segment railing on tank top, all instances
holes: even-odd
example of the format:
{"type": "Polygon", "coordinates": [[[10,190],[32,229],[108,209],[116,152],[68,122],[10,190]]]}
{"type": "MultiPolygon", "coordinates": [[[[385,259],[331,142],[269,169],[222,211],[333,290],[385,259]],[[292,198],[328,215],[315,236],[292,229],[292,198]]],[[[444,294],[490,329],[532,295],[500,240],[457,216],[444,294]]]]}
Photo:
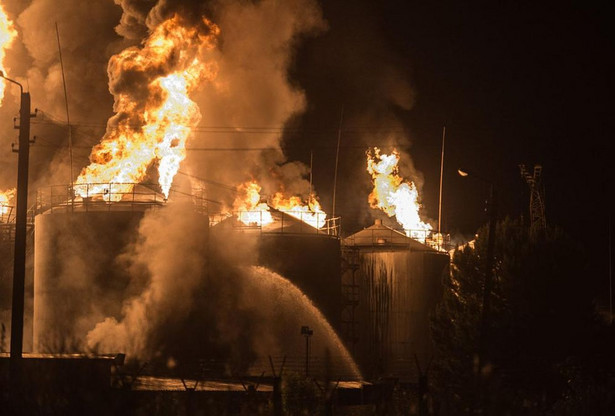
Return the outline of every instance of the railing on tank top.
{"type": "Polygon", "coordinates": [[[412,230],[408,229],[402,231],[387,227],[386,228],[366,229],[360,232],[360,236],[353,235],[345,240],[348,245],[354,245],[391,246],[403,246],[408,244],[407,238],[414,240],[428,247],[442,252],[449,251],[452,247],[450,234],[440,234],[431,230],[412,230]]]}
{"type": "MultiPolygon", "coordinates": [[[[33,215],[44,212],[52,212],[56,210],[64,212],[68,210],[87,211],[140,210],[165,205],[168,200],[156,190],[156,185],[150,184],[120,183],[89,183],[76,185],[53,185],[40,188],[37,192],[33,215]]],[[[198,213],[207,214],[207,202],[201,193],[187,193],[179,191],[171,190],[169,199],[176,200],[190,200],[198,213]]]]}
{"type": "Polygon", "coordinates": [[[214,226],[228,220],[233,220],[233,228],[248,231],[255,231],[267,233],[302,234],[306,234],[327,235],[336,238],[340,236],[341,222],[341,217],[326,218],[327,213],[322,213],[306,211],[279,210],[271,211],[259,210],[261,211],[237,211],[213,215],[210,216],[210,225],[214,226]],[[285,215],[275,215],[276,211],[285,215]],[[319,227],[318,226],[322,221],[323,225],[319,227]]]}

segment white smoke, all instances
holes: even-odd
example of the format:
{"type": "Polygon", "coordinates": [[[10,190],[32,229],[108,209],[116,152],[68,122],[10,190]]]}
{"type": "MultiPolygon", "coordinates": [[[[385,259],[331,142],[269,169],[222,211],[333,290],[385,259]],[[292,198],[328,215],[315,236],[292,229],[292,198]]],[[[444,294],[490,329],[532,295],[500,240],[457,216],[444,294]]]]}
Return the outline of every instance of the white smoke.
{"type": "Polygon", "coordinates": [[[149,210],[139,225],[139,237],[137,243],[124,255],[130,264],[130,272],[133,279],[139,280],[139,276],[144,274],[146,281],[139,295],[125,301],[122,310],[122,319],[119,321],[109,316],[88,333],[87,340],[88,347],[103,351],[124,352],[133,358],[147,360],[159,353],[162,346],[161,334],[167,326],[177,325],[188,317],[195,301],[196,289],[202,283],[205,271],[205,251],[207,246],[208,224],[205,218],[195,213],[191,205],[171,204],[162,209],[149,210]]]}

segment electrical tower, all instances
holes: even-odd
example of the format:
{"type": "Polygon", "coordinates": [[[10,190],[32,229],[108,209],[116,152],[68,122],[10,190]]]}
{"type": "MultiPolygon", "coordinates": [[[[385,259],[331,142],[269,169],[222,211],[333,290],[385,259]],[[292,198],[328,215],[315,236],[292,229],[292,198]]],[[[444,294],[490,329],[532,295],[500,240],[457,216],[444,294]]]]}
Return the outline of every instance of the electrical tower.
{"type": "Polygon", "coordinates": [[[542,165],[534,165],[533,175],[531,175],[523,164],[519,165],[522,178],[525,180],[529,187],[530,191],[530,209],[531,229],[533,232],[539,230],[545,231],[546,227],[545,207],[544,198],[544,186],[542,180],[542,165]]]}

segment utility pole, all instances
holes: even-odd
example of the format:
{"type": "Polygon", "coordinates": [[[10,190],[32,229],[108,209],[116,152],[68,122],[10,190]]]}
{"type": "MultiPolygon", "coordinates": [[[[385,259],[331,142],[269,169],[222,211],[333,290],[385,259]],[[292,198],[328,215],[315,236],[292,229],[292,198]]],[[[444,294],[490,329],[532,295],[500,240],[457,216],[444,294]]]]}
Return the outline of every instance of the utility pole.
{"type": "Polygon", "coordinates": [[[28,177],[30,136],[30,120],[32,116],[30,112],[31,102],[29,93],[23,91],[23,87],[20,83],[8,78],[0,70],[0,77],[19,86],[21,94],[19,135],[17,197],[16,206],[15,244],[14,255],[14,267],[12,301],[10,356],[10,369],[13,377],[22,357],[23,351],[24,298],[25,290],[26,233],[27,220],[28,177]]]}
{"type": "Polygon", "coordinates": [[[444,125],[442,132],[441,160],[440,169],[439,199],[438,220],[438,233],[441,237],[442,230],[441,232],[441,225],[442,203],[443,172],[444,164],[444,155],[445,137],[446,129],[444,125]]]}
{"type": "Polygon", "coordinates": [[[342,106],[338,131],[337,143],[336,152],[335,163],[334,178],[333,191],[332,214],[332,218],[335,218],[336,210],[336,198],[337,178],[339,158],[340,145],[342,136],[342,130],[344,111],[344,107],[342,106]]]}

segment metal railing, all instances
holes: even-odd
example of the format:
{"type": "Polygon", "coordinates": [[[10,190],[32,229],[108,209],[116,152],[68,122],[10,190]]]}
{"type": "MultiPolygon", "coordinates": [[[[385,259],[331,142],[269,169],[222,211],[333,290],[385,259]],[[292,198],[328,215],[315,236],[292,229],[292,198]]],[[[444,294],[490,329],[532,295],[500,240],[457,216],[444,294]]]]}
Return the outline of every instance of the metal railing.
{"type": "Polygon", "coordinates": [[[452,247],[450,236],[449,234],[439,234],[431,230],[403,230],[403,232],[389,227],[382,227],[384,228],[366,229],[345,239],[346,244],[352,246],[404,246],[408,245],[408,238],[416,241],[428,247],[442,252],[447,251],[452,247]]]}
{"type": "MultiPolygon", "coordinates": [[[[129,183],[91,183],[75,185],[54,185],[41,188],[37,191],[34,215],[44,212],[65,211],[98,211],[129,210],[142,211],[148,208],[167,204],[167,199],[155,189],[157,185],[129,183]]],[[[185,193],[171,190],[169,200],[189,200],[199,213],[207,214],[207,203],[203,195],[185,193]]]]}
{"type": "Polygon", "coordinates": [[[263,211],[237,211],[211,215],[210,218],[210,226],[215,226],[226,221],[232,221],[233,228],[244,231],[253,231],[265,233],[306,234],[328,235],[334,237],[339,237],[341,226],[341,217],[329,218],[325,218],[326,214],[306,211],[289,211],[281,210],[263,211]],[[322,222],[323,224],[320,228],[316,225],[322,222]]]}

